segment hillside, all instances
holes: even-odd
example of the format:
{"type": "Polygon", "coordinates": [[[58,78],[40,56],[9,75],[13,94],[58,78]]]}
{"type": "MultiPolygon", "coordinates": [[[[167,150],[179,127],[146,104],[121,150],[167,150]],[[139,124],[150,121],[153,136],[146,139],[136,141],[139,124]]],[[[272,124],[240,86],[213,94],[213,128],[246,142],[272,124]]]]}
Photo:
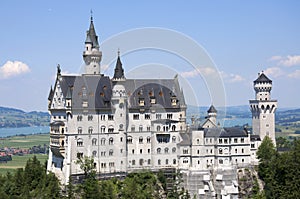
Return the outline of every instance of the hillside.
{"type": "Polygon", "coordinates": [[[34,111],[30,112],[25,112],[21,110],[17,109],[4,107],[0,107],[0,128],[6,128],[23,127],[38,126],[42,126],[49,125],[49,114],[45,112],[38,112],[34,111]]]}

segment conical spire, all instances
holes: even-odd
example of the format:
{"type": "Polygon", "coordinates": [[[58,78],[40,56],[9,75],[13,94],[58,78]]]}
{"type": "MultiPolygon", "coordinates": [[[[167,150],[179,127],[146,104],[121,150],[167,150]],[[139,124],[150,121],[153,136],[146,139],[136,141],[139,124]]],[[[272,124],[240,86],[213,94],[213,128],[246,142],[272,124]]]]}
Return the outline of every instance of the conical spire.
{"type": "Polygon", "coordinates": [[[91,18],[89,30],[87,32],[87,37],[85,43],[87,43],[91,42],[92,44],[92,48],[97,48],[97,49],[99,48],[98,37],[96,34],[95,28],[93,22],[93,17],[91,13],[91,18]]]}
{"type": "Polygon", "coordinates": [[[117,79],[125,78],[124,73],[124,69],[122,67],[122,63],[120,59],[120,52],[118,49],[118,56],[115,69],[114,76],[114,77],[112,78],[117,79]]]}

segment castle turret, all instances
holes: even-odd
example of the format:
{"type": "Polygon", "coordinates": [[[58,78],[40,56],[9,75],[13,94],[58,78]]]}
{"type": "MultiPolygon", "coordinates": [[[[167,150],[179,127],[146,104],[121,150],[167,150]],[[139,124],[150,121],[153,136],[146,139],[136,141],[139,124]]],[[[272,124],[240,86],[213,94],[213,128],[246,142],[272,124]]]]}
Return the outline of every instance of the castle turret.
{"type": "Polygon", "coordinates": [[[269,136],[272,140],[274,144],[276,144],[275,137],[275,113],[277,106],[277,100],[271,100],[271,97],[272,81],[262,72],[258,74],[258,78],[254,81],[255,99],[256,100],[250,100],[250,107],[252,114],[252,124],[253,134],[261,135],[260,136],[261,140],[263,140],[265,136],[269,136]]]}
{"type": "Polygon", "coordinates": [[[113,80],[116,81],[125,80],[124,70],[122,66],[122,63],[120,57],[120,52],[118,49],[118,56],[114,72],[113,80]]]}
{"type": "Polygon", "coordinates": [[[102,52],[99,49],[98,37],[96,34],[95,28],[93,22],[93,17],[91,16],[90,26],[88,32],[87,30],[87,34],[85,42],[85,49],[83,53],[83,57],[85,64],[85,74],[94,75],[99,75],[100,73],[100,64],[102,56],[102,52]]]}

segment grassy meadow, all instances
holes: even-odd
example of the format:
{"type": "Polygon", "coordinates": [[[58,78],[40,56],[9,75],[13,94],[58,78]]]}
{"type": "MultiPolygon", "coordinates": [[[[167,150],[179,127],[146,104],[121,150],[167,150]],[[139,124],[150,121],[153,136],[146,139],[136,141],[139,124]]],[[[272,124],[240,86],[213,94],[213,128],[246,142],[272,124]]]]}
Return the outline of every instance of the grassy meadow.
{"type": "MultiPolygon", "coordinates": [[[[46,144],[49,145],[49,134],[37,134],[39,135],[18,136],[3,138],[0,139],[0,148],[9,147],[17,148],[28,149],[34,146],[42,145],[46,144]]],[[[27,154],[29,155],[20,156],[16,155],[12,156],[12,161],[8,161],[7,163],[0,163],[0,175],[6,174],[8,172],[13,172],[18,168],[24,168],[28,159],[33,157],[35,155],[42,164],[44,164],[48,157],[48,155],[42,154],[27,154]]]]}

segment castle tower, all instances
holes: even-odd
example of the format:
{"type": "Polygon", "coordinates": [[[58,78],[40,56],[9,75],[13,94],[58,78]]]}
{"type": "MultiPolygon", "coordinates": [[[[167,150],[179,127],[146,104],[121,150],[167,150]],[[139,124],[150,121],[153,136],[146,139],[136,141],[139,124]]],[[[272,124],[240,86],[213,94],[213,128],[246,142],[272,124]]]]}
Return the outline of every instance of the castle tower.
{"type": "Polygon", "coordinates": [[[83,53],[83,57],[85,64],[85,74],[92,75],[99,75],[100,73],[100,64],[102,56],[102,52],[100,51],[99,50],[98,35],[97,37],[93,22],[93,17],[91,16],[90,26],[88,31],[87,32],[85,43],[85,49],[83,53]]]}
{"type": "Polygon", "coordinates": [[[272,81],[262,72],[258,74],[258,78],[254,81],[255,99],[256,100],[250,100],[250,107],[252,114],[252,124],[253,134],[261,135],[260,136],[261,140],[263,140],[265,136],[269,136],[272,140],[274,144],[276,144],[275,137],[275,113],[277,106],[277,100],[271,100],[271,97],[272,81]]]}

